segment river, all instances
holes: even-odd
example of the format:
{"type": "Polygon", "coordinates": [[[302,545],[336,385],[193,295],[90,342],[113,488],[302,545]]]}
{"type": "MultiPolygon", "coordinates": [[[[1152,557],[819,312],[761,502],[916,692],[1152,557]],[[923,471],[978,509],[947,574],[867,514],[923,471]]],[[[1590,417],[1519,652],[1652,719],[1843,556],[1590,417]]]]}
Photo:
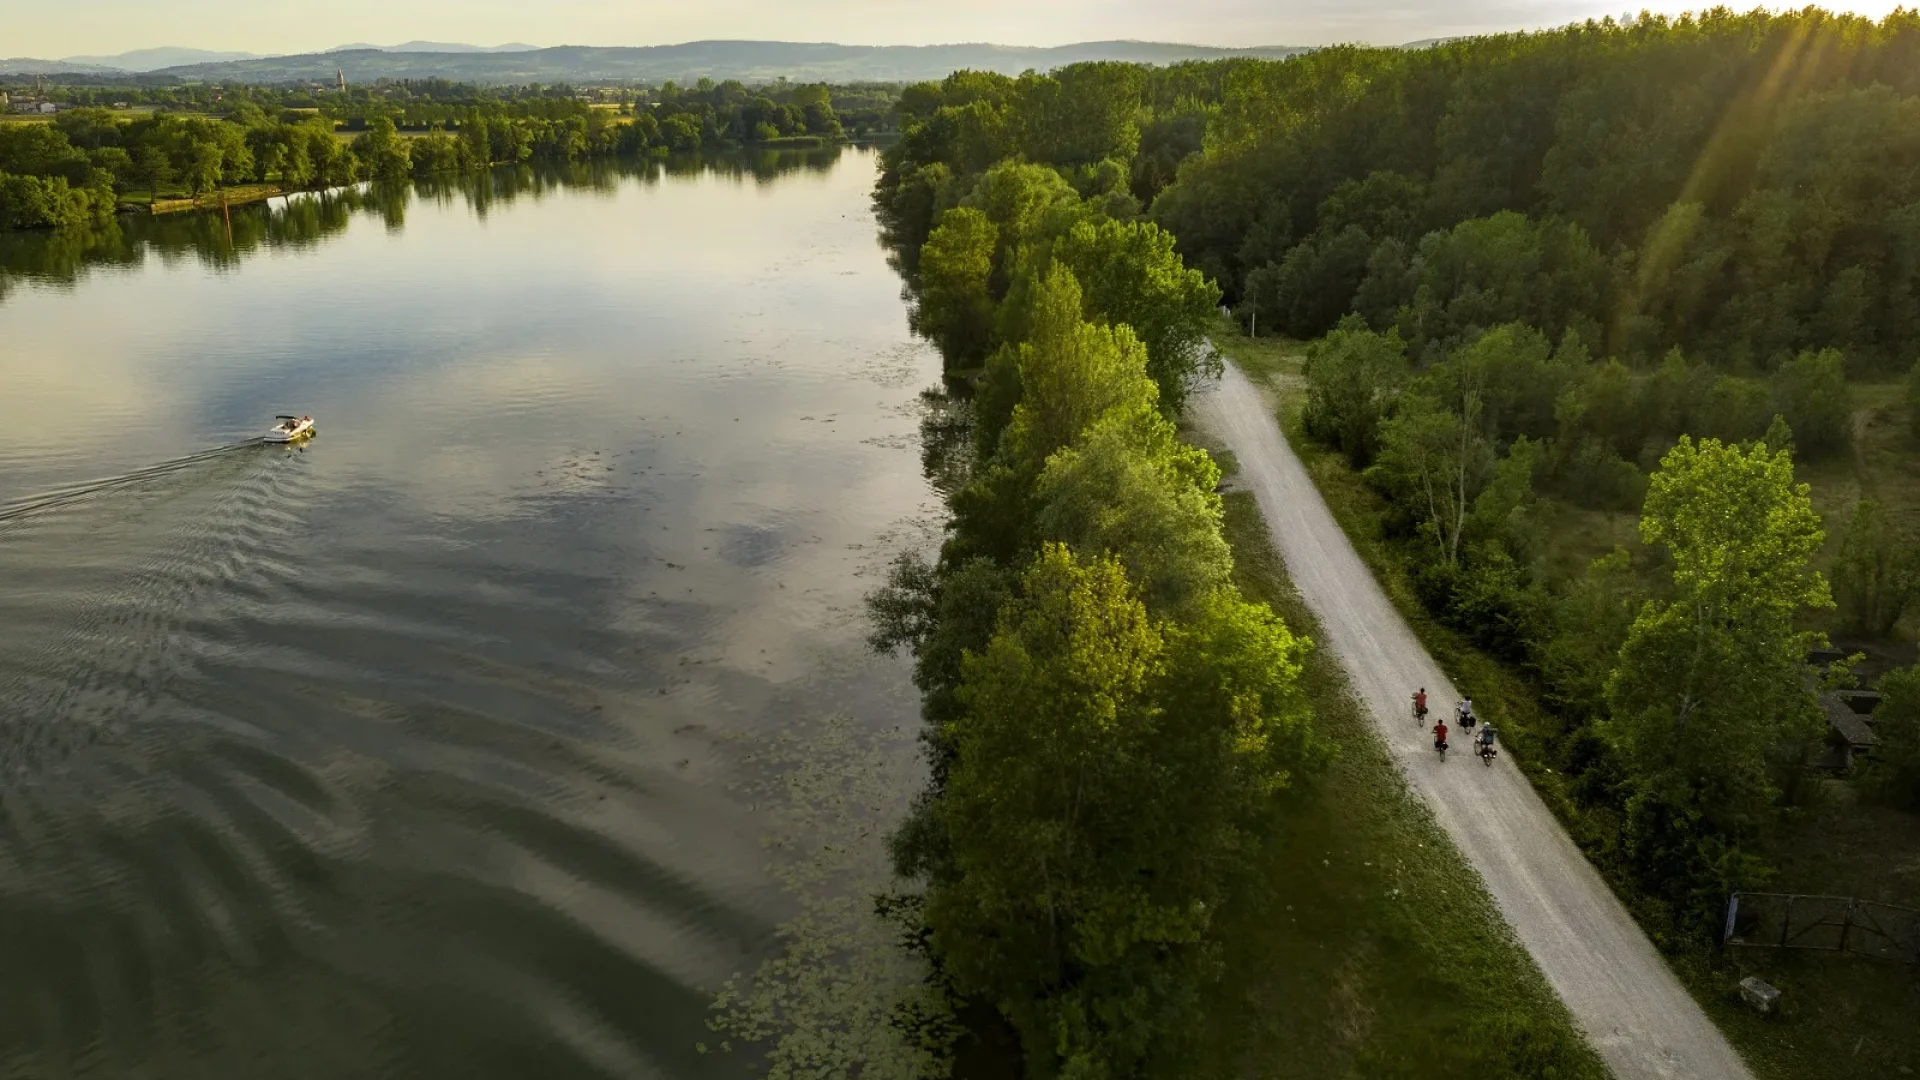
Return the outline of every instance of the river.
{"type": "Polygon", "coordinates": [[[769,784],[809,754],[811,725],[842,716],[857,734],[897,732],[880,753],[910,794],[914,697],[904,663],[867,654],[861,598],[902,547],[926,543],[940,510],[918,455],[921,389],[938,382],[938,357],[913,337],[868,204],[875,152],[850,149],[490,176],[287,200],[219,215],[128,221],[102,235],[0,238],[0,1074],[233,1077],[740,1076],[741,1056],[699,1052],[714,989],[771,955],[796,901],[764,844],[788,825],[769,784]],[[312,414],[319,437],[297,448],[245,444],[283,413],[312,414]]]}

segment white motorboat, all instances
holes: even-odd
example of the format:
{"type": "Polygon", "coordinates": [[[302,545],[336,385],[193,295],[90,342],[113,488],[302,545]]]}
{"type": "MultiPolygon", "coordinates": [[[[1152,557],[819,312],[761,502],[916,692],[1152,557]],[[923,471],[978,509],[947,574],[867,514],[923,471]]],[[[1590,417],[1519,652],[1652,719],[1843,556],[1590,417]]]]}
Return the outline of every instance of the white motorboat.
{"type": "Polygon", "coordinates": [[[288,415],[283,415],[276,417],[280,422],[263,437],[264,441],[271,443],[290,443],[310,436],[314,430],[313,419],[309,416],[296,417],[288,415]]]}

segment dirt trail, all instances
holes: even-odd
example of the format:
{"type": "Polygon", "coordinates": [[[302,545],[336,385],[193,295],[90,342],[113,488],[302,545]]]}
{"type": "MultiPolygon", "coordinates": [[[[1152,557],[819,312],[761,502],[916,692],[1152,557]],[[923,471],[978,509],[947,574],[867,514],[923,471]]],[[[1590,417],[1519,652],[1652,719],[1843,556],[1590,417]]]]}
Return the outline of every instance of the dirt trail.
{"type": "Polygon", "coordinates": [[[1504,753],[1488,769],[1456,739],[1446,761],[1439,760],[1425,727],[1410,718],[1410,695],[1424,685],[1434,711],[1450,713],[1458,693],[1404,622],[1349,542],[1281,433],[1259,389],[1230,364],[1220,384],[1195,395],[1189,407],[1196,422],[1232,451],[1240,467],[1232,483],[1253,493],[1294,582],[1322,624],[1324,641],[1344,667],[1387,747],[1436,818],[1480,874],[1514,931],[1619,1080],[1748,1080],[1752,1075],[1504,753]]]}

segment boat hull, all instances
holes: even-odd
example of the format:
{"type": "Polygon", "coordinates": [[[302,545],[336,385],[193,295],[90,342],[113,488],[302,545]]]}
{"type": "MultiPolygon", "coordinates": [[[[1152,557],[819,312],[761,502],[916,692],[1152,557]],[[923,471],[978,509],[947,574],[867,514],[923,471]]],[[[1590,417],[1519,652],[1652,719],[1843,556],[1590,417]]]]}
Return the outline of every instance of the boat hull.
{"type": "Polygon", "coordinates": [[[273,429],[262,438],[264,442],[283,444],[299,441],[308,437],[314,433],[314,425],[309,419],[298,424],[290,430],[277,427],[273,429]]]}

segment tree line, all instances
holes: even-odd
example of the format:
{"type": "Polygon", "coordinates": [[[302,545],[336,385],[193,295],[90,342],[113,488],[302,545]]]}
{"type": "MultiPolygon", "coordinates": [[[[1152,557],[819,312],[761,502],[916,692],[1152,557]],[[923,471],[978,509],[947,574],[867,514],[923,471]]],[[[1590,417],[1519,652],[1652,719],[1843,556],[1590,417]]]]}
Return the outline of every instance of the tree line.
{"type": "MultiPolygon", "coordinates": [[[[928,191],[922,163],[931,115],[909,123],[906,140],[886,152],[876,200],[915,290],[914,324],[940,345],[949,371],[972,381],[964,445],[949,463],[951,524],[936,560],[905,557],[872,601],[878,649],[910,648],[924,701],[932,782],[892,841],[897,870],[925,890],[898,906],[958,994],[993,1005],[1018,1034],[1035,1075],[1123,1076],[1178,1064],[1193,1035],[1200,991],[1221,963],[1214,919],[1258,864],[1276,794],[1326,760],[1297,679],[1308,642],[1230,584],[1216,464],[1176,435],[1175,418],[1189,388],[1212,364],[1203,342],[1220,293],[1175,253],[1172,236],[1141,217],[1124,171],[1098,167],[1132,143],[1131,120],[1089,132],[1084,111],[1053,114],[1028,143],[1038,161],[979,156],[928,191]]],[[[1064,88],[1115,80],[1124,99],[1137,94],[1141,69],[1100,64],[1016,80],[966,74],[947,81],[954,94],[1066,104],[1064,88]]]]}
{"type": "Polygon", "coordinates": [[[793,84],[784,80],[753,88],[733,79],[719,83],[704,78],[689,88],[669,82],[657,89],[622,89],[612,110],[601,108],[571,95],[492,95],[466,100],[451,92],[435,95],[406,93],[404,87],[341,99],[336,97],[320,106],[321,114],[337,119],[348,131],[362,130],[384,115],[402,130],[458,129],[477,109],[489,117],[536,117],[558,122],[595,116],[631,117],[676,150],[743,145],[795,138],[838,140],[845,134],[840,108],[852,109],[862,129],[876,127],[893,103],[885,89],[833,87],[823,83],[793,84]]]}
{"type": "Polygon", "coordinates": [[[571,87],[480,87],[444,80],[407,80],[320,94],[298,87],[55,87],[48,98],[81,104],[57,115],[53,124],[0,124],[0,228],[71,227],[105,219],[125,196],[197,196],[236,183],[271,182],[292,188],[335,186],[357,180],[434,175],[520,162],[563,162],[641,153],[690,151],[787,142],[830,142],[891,127],[896,87],[880,84],[837,86],[777,82],[761,87],[703,79],[691,87],[626,88],[619,103],[603,109],[577,97],[571,87]],[[151,115],[131,117],[100,106],[131,99],[160,107],[151,115]],[[336,146],[341,128],[352,141],[336,146]]]}
{"type": "Polygon", "coordinates": [[[657,137],[673,150],[693,150],[705,146],[736,145],[799,137],[836,140],[843,136],[843,128],[833,106],[833,90],[825,84],[790,85],[750,88],[735,79],[717,83],[703,77],[695,86],[683,88],[670,81],[650,95],[653,101],[635,105],[636,123],[657,125],[657,137]]]}
{"type": "Polygon", "coordinates": [[[74,229],[19,231],[0,234],[0,304],[20,281],[75,283],[94,268],[139,266],[147,257],[190,259],[210,267],[229,267],[266,252],[305,249],[348,228],[357,215],[377,218],[389,232],[403,228],[415,200],[460,201],[480,219],[527,199],[538,199],[553,191],[589,189],[609,194],[630,178],[651,184],[665,177],[711,175],[740,182],[765,181],[796,171],[828,172],[842,150],[831,147],[799,152],[771,150],[691,157],[599,159],[562,166],[522,166],[436,175],[408,184],[378,184],[317,190],[294,198],[234,208],[229,218],[206,214],[137,215],[74,229]]]}
{"type": "Polygon", "coordinates": [[[409,119],[406,110],[357,115],[361,128],[348,143],[337,137],[334,119],[288,109],[271,115],[248,98],[233,104],[223,118],[160,113],[132,120],[106,109],[87,107],[64,111],[50,123],[0,124],[0,229],[75,227],[101,221],[115,212],[122,196],[202,195],[233,184],[269,181],[290,188],[332,187],[360,180],[427,176],[522,162],[557,162],[725,146],[743,132],[748,141],[775,139],[796,133],[838,139],[841,131],[824,86],[790,90],[783,104],[756,96],[715,107],[696,91],[629,118],[569,101],[432,107],[434,119],[426,135],[403,137],[394,118],[409,119]]]}
{"type": "Polygon", "coordinates": [[[585,116],[554,122],[539,118],[488,117],[476,111],[457,136],[441,132],[417,139],[402,139],[389,119],[380,118],[349,144],[337,139],[332,121],[293,112],[273,119],[255,110],[226,119],[159,114],[129,121],[108,110],[85,108],[61,113],[53,123],[0,125],[0,228],[74,227],[104,220],[116,210],[120,195],[145,194],[151,201],[165,192],[196,197],[233,184],[271,181],[290,188],[332,187],[360,180],[417,176],[535,160],[567,161],[634,150],[642,131],[585,116]]]}
{"type": "MultiPolygon", "coordinates": [[[[15,93],[30,93],[64,105],[108,107],[117,104],[162,110],[219,113],[245,102],[267,111],[292,108],[357,110],[383,103],[435,103],[459,106],[573,102],[582,91],[570,84],[479,84],[441,78],[417,79],[383,79],[350,83],[344,95],[332,86],[180,82],[175,77],[143,74],[113,75],[93,73],[85,75],[62,74],[55,83],[41,86],[43,79],[0,78],[0,89],[15,93]]],[[[644,88],[618,87],[619,100],[630,103],[644,88]]]]}
{"type": "MultiPolygon", "coordinates": [[[[1728,891],[1766,880],[1764,851],[1825,733],[1815,694],[1825,685],[1807,660],[1825,620],[1884,635],[1920,602],[1920,543],[1886,507],[1867,499],[1845,521],[1823,522],[1795,466],[1853,452],[1858,380],[1899,377],[1920,438],[1920,43],[1920,16],[1899,12],[1879,22],[1812,11],[1610,21],[1405,50],[1334,47],[1283,62],[1243,60],[1152,69],[1098,63],[1013,79],[967,71],[901,92],[902,140],[887,152],[875,202],[915,296],[914,320],[972,389],[973,454],[949,474],[953,523],[937,564],[907,572],[880,599],[884,642],[914,645],[936,768],[931,794],[901,836],[901,869],[929,884],[924,915],[934,953],[963,991],[1000,1004],[1023,1033],[1035,1070],[1133,1075],[1153,1051],[1090,1036],[1083,1019],[1124,1013],[1083,996],[1110,992],[1144,1011],[1123,1015],[1154,1038],[1203,967],[1103,971],[1054,951],[1072,920],[1050,860],[1018,891],[1003,877],[1083,820],[1045,727],[1080,706],[1079,664],[1110,672],[1126,666],[1072,636],[1083,623],[1124,641],[1097,605],[1059,607],[1048,654],[1027,643],[1027,567],[1068,574],[1051,542],[1092,521],[1079,544],[1121,552],[1127,524],[1186,519],[1131,504],[1139,466],[1103,466],[1104,492],[1060,509],[1045,466],[1010,461],[1011,416],[1048,383],[1021,368],[1054,274],[1072,273],[1088,322],[1129,327],[1167,415],[1200,374],[1201,299],[1218,284],[1243,323],[1307,339],[1305,432],[1345,456],[1384,500],[1386,532],[1426,608],[1531,679],[1554,715],[1519,738],[1578,839],[1663,941],[1710,941],[1728,891]],[[1640,552],[1617,551],[1577,573],[1551,570],[1557,509],[1639,512],[1640,552]],[[1008,789],[971,808],[969,755],[1012,786],[1038,761],[1057,790],[1008,789]],[[1046,670],[1046,693],[987,675],[1046,670]],[[1829,576],[1813,565],[1831,530],[1841,542],[1829,576]],[[1025,725],[999,718],[1016,701],[1025,725]]],[[[1888,800],[1920,808],[1920,681],[1910,672],[1887,677],[1882,749],[1864,786],[1888,800]]],[[[1164,821],[1191,821],[1178,795],[1116,772],[1140,797],[1104,827],[1162,838],[1164,821]]],[[[1211,566],[1204,545],[1158,540],[1153,569],[1116,557],[1152,617],[1157,576],[1211,566]]],[[[1041,443],[1077,465],[1096,444],[1041,443]]]]}

